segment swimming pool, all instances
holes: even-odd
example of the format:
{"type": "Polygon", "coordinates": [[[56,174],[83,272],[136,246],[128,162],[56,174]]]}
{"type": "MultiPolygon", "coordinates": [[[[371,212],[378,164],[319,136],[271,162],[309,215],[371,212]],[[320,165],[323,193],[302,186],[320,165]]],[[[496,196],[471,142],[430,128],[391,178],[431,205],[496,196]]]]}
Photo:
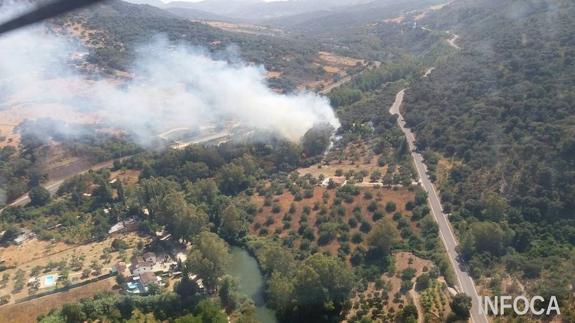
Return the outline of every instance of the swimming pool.
{"type": "Polygon", "coordinates": [[[46,275],[48,276],[44,276],[44,287],[50,287],[56,284],[57,279],[57,275],[46,275]]]}

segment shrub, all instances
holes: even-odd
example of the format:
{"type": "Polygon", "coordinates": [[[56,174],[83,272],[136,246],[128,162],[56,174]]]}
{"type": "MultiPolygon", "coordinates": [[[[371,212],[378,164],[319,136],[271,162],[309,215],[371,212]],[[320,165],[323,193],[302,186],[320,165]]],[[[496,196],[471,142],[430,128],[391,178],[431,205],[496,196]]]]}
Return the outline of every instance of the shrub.
{"type": "Polygon", "coordinates": [[[391,213],[395,211],[396,209],[396,205],[395,203],[390,201],[390,202],[387,203],[385,207],[386,212],[391,213]]]}
{"type": "Polygon", "coordinates": [[[356,244],[358,244],[362,242],[363,240],[361,233],[357,232],[353,234],[352,237],[351,241],[356,244]]]}
{"type": "Polygon", "coordinates": [[[366,221],[362,221],[359,230],[364,233],[368,233],[371,229],[371,225],[367,222],[366,221]]]}
{"type": "Polygon", "coordinates": [[[383,214],[379,211],[377,211],[373,213],[373,221],[377,221],[383,218],[383,214]]]}
{"type": "Polygon", "coordinates": [[[356,228],[358,224],[357,220],[353,217],[351,217],[348,221],[349,226],[352,228],[356,228]]]}
{"type": "Polygon", "coordinates": [[[128,248],[129,246],[126,242],[120,239],[114,239],[112,242],[111,246],[115,251],[124,250],[128,248]]]}
{"type": "Polygon", "coordinates": [[[367,206],[368,211],[373,212],[374,212],[378,209],[378,205],[377,202],[373,201],[368,205],[368,208],[367,206]]]}
{"type": "Polygon", "coordinates": [[[405,206],[405,209],[409,211],[413,210],[413,209],[415,206],[415,202],[413,201],[408,201],[405,206]]]}
{"type": "Polygon", "coordinates": [[[403,271],[401,275],[401,279],[405,281],[406,280],[410,281],[414,278],[416,274],[416,270],[414,268],[410,267],[409,267],[404,270],[403,271]]]}
{"type": "Polygon", "coordinates": [[[272,208],[272,212],[278,214],[276,213],[280,213],[281,211],[281,209],[280,205],[276,204],[274,204],[272,208]]]}

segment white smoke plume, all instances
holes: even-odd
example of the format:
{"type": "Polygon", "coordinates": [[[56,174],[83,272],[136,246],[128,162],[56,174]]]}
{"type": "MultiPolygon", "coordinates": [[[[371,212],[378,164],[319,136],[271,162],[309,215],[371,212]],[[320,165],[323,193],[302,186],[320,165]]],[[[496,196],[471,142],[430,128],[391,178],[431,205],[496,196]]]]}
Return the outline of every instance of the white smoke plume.
{"type": "Polygon", "coordinates": [[[200,127],[207,124],[227,122],[236,122],[245,127],[274,133],[297,142],[314,124],[327,123],[338,129],[339,123],[327,99],[312,93],[300,93],[289,95],[278,94],[267,87],[264,68],[256,66],[214,59],[207,51],[182,45],[173,45],[159,37],[152,42],[140,47],[130,71],[132,79],[128,81],[108,80],[89,80],[70,64],[70,58],[87,50],[65,38],[48,32],[42,27],[35,26],[0,37],[0,109],[17,106],[21,109],[32,110],[34,115],[58,118],[71,111],[77,114],[90,114],[97,122],[134,133],[141,144],[149,141],[159,133],[173,127],[200,127]]]}

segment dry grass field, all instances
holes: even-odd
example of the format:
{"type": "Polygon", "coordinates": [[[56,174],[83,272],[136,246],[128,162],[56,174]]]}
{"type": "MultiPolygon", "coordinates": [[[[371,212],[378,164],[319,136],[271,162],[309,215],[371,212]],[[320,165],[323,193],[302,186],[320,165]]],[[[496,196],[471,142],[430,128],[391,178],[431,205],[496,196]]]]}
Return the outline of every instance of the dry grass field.
{"type": "MultiPolygon", "coordinates": [[[[32,277],[40,277],[50,274],[59,274],[60,272],[57,268],[59,263],[66,263],[69,270],[69,281],[74,284],[96,276],[96,272],[92,270],[89,276],[85,277],[81,272],[86,269],[92,269],[94,262],[101,267],[101,274],[107,274],[118,261],[128,261],[132,254],[134,248],[140,240],[146,241],[146,239],[140,238],[137,234],[132,233],[128,234],[115,235],[103,241],[82,245],[69,245],[59,242],[50,242],[33,239],[25,242],[20,246],[15,245],[0,249],[0,257],[10,269],[3,272],[9,275],[9,281],[3,289],[0,284],[0,296],[11,295],[10,303],[13,303],[18,300],[29,295],[31,291],[27,285],[21,290],[15,290],[17,272],[22,270],[25,283],[32,277]],[[112,241],[117,238],[121,239],[128,243],[130,248],[120,252],[110,250],[112,241]],[[73,270],[72,265],[73,259],[81,259],[80,270],[73,270]],[[37,275],[31,275],[35,268],[42,268],[37,275]]],[[[41,288],[38,292],[44,292],[41,288]]]]}
{"type": "Polygon", "coordinates": [[[64,303],[77,302],[83,299],[88,298],[105,291],[111,291],[115,283],[115,278],[109,278],[88,285],[72,289],[65,292],[55,294],[43,297],[22,303],[6,305],[0,307],[0,323],[27,323],[36,322],[36,318],[40,315],[48,314],[50,310],[60,308],[64,303]]]}

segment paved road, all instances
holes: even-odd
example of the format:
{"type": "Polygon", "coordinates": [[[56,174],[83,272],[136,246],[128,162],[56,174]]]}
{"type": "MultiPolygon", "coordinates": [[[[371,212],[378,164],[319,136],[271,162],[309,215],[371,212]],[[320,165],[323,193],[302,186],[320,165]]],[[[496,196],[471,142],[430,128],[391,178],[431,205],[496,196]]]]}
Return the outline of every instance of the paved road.
{"type": "MultiPolygon", "coordinates": [[[[111,168],[115,160],[122,161],[132,156],[127,156],[118,159],[106,161],[89,167],[82,170],[54,180],[48,182],[44,186],[51,194],[55,194],[63,183],[68,179],[76,175],[84,174],[90,171],[90,170],[95,171],[100,170],[106,168],[111,168]]],[[[12,202],[7,206],[1,209],[0,210],[0,215],[7,207],[13,207],[24,206],[30,202],[30,197],[29,199],[28,192],[12,202]]]]}
{"type": "Polygon", "coordinates": [[[473,281],[469,274],[461,269],[458,261],[459,257],[456,250],[457,240],[453,232],[447,216],[443,212],[439,197],[433,184],[427,174],[427,168],[424,163],[422,155],[416,152],[415,148],[415,137],[412,131],[407,128],[403,117],[400,112],[400,108],[403,102],[405,93],[404,89],[397,93],[395,101],[390,109],[390,113],[398,116],[398,122],[401,129],[405,135],[416,167],[420,183],[428,194],[428,202],[430,206],[432,215],[438,224],[441,239],[445,247],[456,276],[458,285],[457,288],[459,292],[463,292],[472,297],[473,306],[471,312],[471,320],[475,323],[488,323],[487,316],[479,314],[478,307],[479,297],[473,281]]]}

